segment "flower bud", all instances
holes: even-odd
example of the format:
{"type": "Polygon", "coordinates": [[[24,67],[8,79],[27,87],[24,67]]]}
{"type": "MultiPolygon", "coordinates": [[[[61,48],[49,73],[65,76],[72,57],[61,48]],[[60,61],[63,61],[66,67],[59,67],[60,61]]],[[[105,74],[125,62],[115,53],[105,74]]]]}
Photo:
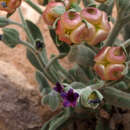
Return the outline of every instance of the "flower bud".
{"type": "Polygon", "coordinates": [[[59,39],[60,40],[70,45],[73,43],[71,42],[69,36],[65,34],[65,29],[63,28],[63,24],[62,26],[60,19],[57,24],[56,33],[58,35],[59,39]]]}
{"type": "Polygon", "coordinates": [[[108,66],[107,64],[106,71],[106,75],[107,75],[109,80],[118,80],[122,78],[123,76],[122,72],[124,71],[125,67],[125,65],[123,64],[109,64],[108,66]]]}
{"type": "Polygon", "coordinates": [[[108,34],[108,32],[103,30],[104,29],[101,29],[97,30],[97,31],[93,39],[87,42],[88,44],[93,46],[98,44],[99,43],[103,41],[107,38],[108,34]]]}
{"type": "Polygon", "coordinates": [[[81,14],[81,16],[82,18],[87,20],[89,23],[93,24],[96,30],[95,35],[90,37],[93,38],[88,40],[87,39],[87,43],[90,45],[96,45],[101,42],[105,40],[107,37],[110,30],[110,25],[108,21],[107,14],[104,12],[96,8],[92,7],[88,7],[84,9],[83,9],[80,14],[81,14]]]}
{"type": "Polygon", "coordinates": [[[64,28],[67,29],[73,29],[77,27],[77,26],[81,24],[82,20],[78,12],[68,11],[64,13],[61,17],[61,24],[63,24],[64,28]]]}
{"type": "Polygon", "coordinates": [[[109,32],[111,28],[109,23],[107,14],[104,12],[102,12],[102,16],[101,25],[99,25],[101,28],[108,32],[109,32]]]}
{"type": "Polygon", "coordinates": [[[56,30],[56,34],[59,36],[59,40],[66,42],[68,44],[72,44],[73,41],[71,41],[70,36],[73,30],[79,26],[82,22],[82,20],[79,14],[80,13],[68,11],[66,12],[62,15],[60,20],[58,22],[56,30]]]}
{"type": "Polygon", "coordinates": [[[84,9],[83,9],[80,14],[81,14],[81,17],[85,19],[89,22],[93,24],[97,24],[100,23],[102,15],[102,11],[99,10],[99,9],[92,7],[88,7],[84,9]]]}
{"type": "Polygon", "coordinates": [[[97,64],[98,63],[105,64],[106,62],[106,56],[108,52],[111,47],[103,47],[98,53],[95,57],[94,60],[97,64]]]}
{"type": "Polygon", "coordinates": [[[125,54],[122,48],[120,47],[110,47],[112,48],[108,51],[107,56],[107,60],[112,63],[119,64],[121,64],[125,62],[126,58],[125,54]]]}
{"type": "Polygon", "coordinates": [[[47,6],[44,12],[43,11],[43,16],[42,14],[44,21],[47,22],[45,23],[49,25],[53,25],[53,24],[57,17],[61,16],[61,14],[56,12],[54,9],[56,7],[60,6],[64,8],[64,6],[62,2],[50,2],[47,6]]]}
{"type": "Polygon", "coordinates": [[[9,13],[13,13],[16,9],[17,8],[20,6],[21,2],[21,0],[1,0],[0,3],[0,10],[1,10],[5,11],[9,13]]]}
{"type": "Polygon", "coordinates": [[[89,35],[89,31],[85,24],[86,23],[83,23],[80,25],[75,29],[74,29],[70,35],[70,38],[73,43],[77,43],[77,44],[82,42],[87,40],[86,39],[87,35],[89,35]]]}
{"type": "Polygon", "coordinates": [[[95,56],[94,61],[97,63],[94,65],[94,69],[95,71],[99,76],[102,80],[119,80],[124,75],[123,72],[125,69],[125,65],[123,63],[125,62],[126,58],[125,54],[122,49],[121,47],[106,47],[102,48],[100,52],[95,56]]]}
{"type": "Polygon", "coordinates": [[[96,109],[99,105],[103,99],[103,97],[101,93],[97,90],[93,90],[89,87],[85,88],[87,89],[84,89],[83,93],[82,91],[80,95],[81,99],[81,105],[82,105],[87,108],[91,108],[96,109]]]}
{"type": "Polygon", "coordinates": [[[99,77],[103,80],[108,80],[106,73],[105,66],[106,65],[100,64],[95,64],[93,69],[94,69],[97,74],[98,76],[99,74],[99,77]]]}

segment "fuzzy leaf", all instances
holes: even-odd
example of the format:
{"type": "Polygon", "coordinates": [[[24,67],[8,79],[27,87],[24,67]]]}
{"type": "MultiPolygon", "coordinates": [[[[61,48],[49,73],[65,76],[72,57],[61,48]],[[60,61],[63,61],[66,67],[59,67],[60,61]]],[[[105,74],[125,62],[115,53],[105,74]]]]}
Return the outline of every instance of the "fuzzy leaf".
{"type": "Polygon", "coordinates": [[[55,111],[57,108],[60,102],[60,100],[57,93],[55,91],[51,91],[49,94],[44,97],[43,96],[42,103],[42,104],[49,105],[51,109],[55,111]]]}
{"type": "MultiPolygon", "coordinates": [[[[40,40],[44,43],[44,40],[41,32],[39,28],[33,23],[29,20],[26,20],[26,22],[31,34],[34,39],[35,40],[39,39],[40,40]]],[[[44,44],[44,46],[45,46],[45,45],[44,44]]]]}
{"type": "Polygon", "coordinates": [[[36,72],[36,79],[38,82],[40,86],[39,89],[40,89],[40,93],[41,91],[43,95],[46,94],[48,94],[51,90],[51,88],[48,82],[44,76],[44,74],[43,76],[40,72],[36,72]]]}
{"type": "Polygon", "coordinates": [[[107,88],[104,88],[102,92],[107,103],[111,104],[109,105],[115,105],[113,106],[120,107],[126,109],[130,109],[130,94],[122,91],[115,88],[109,87],[105,87],[107,88]]]}
{"type": "Polygon", "coordinates": [[[9,23],[9,22],[7,18],[5,17],[0,16],[0,27],[4,27],[10,24],[9,23]]]}
{"type": "Polygon", "coordinates": [[[89,66],[94,64],[94,61],[92,59],[94,58],[95,54],[95,52],[94,52],[89,48],[83,45],[78,45],[80,46],[72,46],[71,51],[69,53],[68,57],[69,61],[75,62],[76,63],[82,66],[89,66]]]}
{"type": "Polygon", "coordinates": [[[28,59],[34,67],[40,71],[42,71],[42,69],[37,59],[33,53],[29,50],[27,48],[27,50],[26,54],[28,59]]]}
{"type": "Polygon", "coordinates": [[[8,28],[3,28],[3,31],[2,40],[5,44],[11,48],[14,48],[19,42],[19,33],[16,29],[8,28]]]}
{"type": "Polygon", "coordinates": [[[35,24],[28,20],[26,20],[27,25],[33,38],[35,41],[40,40],[43,44],[43,49],[41,50],[42,56],[44,60],[45,63],[47,63],[48,59],[47,61],[47,56],[44,42],[44,39],[40,30],[35,24]]]}

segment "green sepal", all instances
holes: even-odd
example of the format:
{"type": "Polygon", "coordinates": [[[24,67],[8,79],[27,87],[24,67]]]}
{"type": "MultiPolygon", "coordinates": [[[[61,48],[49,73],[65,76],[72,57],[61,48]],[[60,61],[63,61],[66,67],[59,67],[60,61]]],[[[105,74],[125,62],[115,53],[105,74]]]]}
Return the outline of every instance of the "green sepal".
{"type": "Polygon", "coordinates": [[[42,102],[43,106],[44,104],[49,106],[51,109],[51,110],[55,111],[59,105],[60,101],[58,94],[58,93],[52,90],[50,93],[42,98],[42,102]]]}
{"type": "Polygon", "coordinates": [[[35,74],[36,78],[37,82],[38,80],[40,92],[44,95],[45,94],[47,94],[51,92],[51,88],[47,80],[44,75],[43,76],[40,72],[36,72],[36,76],[35,74]]]}
{"type": "Polygon", "coordinates": [[[54,30],[53,29],[49,29],[50,34],[53,41],[55,45],[60,53],[68,53],[70,49],[70,46],[64,42],[60,41],[57,36],[54,30]]]}
{"type": "Polygon", "coordinates": [[[8,28],[4,28],[2,29],[3,31],[2,40],[5,44],[11,48],[14,48],[18,43],[19,45],[19,33],[16,29],[8,28]]]}
{"type": "Polygon", "coordinates": [[[70,8],[75,10],[76,12],[80,12],[81,10],[80,6],[78,6],[80,5],[76,3],[72,3],[70,8]]]}
{"type": "Polygon", "coordinates": [[[62,15],[65,11],[65,7],[63,6],[57,6],[52,9],[56,14],[62,15]]]}
{"type": "Polygon", "coordinates": [[[81,105],[87,108],[91,108],[96,109],[99,105],[102,100],[103,100],[103,96],[99,91],[95,89],[90,89],[92,88],[88,87],[86,88],[81,92],[80,96],[81,100],[79,101],[81,101],[81,105]],[[88,102],[90,101],[92,100],[93,101],[98,100],[100,101],[95,103],[95,102],[90,103],[92,102],[88,102]]]}
{"type": "Polygon", "coordinates": [[[9,22],[7,18],[2,16],[0,16],[0,27],[4,27],[10,24],[9,23],[9,22]]]}

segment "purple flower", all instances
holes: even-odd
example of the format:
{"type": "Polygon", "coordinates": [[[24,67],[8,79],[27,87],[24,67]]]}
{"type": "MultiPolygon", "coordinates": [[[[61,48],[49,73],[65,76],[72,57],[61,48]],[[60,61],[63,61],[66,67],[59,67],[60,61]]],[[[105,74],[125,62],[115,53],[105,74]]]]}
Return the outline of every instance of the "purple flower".
{"type": "Polygon", "coordinates": [[[62,97],[64,101],[63,102],[64,107],[71,107],[69,106],[74,107],[75,107],[77,103],[77,100],[79,96],[80,95],[72,90],[74,89],[70,89],[66,94],[66,92],[62,92],[61,94],[61,98],[62,97]]]}
{"type": "Polygon", "coordinates": [[[59,93],[65,92],[64,91],[64,86],[63,86],[58,82],[57,82],[55,87],[54,88],[55,91],[59,93]]]}

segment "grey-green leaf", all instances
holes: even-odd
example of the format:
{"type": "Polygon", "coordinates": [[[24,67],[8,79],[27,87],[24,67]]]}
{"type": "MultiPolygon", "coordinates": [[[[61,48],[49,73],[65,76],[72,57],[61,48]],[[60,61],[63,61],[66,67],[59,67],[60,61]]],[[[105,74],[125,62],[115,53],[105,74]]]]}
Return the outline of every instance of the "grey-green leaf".
{"type": "Polygon", "coordinates": [[[18,43],[19,45],[19,33],[16,29],[8,28],[3,28],[3,32],[2,41],[8,46],[12,48],[14,48],[18,43]]]}
{"type": "Polygon", "coordinates": [[[47,80],[44,76],[44,74],[43,76],[40,72],[36,72],[36,79],[38,82],[40,86],[39,90],[40,88],[40,93],[41,91],[43,95],[45,94],[49,94],[47,93],[51,92],[51,88],[47,80]]]}
{"type": "Polygon", "coordinates": [[[9,23],[9,22],[7,18],[2,16],[0,16],[0,27],[4,27],[10,24],[9,23]]]}
{"type": "Polygon", "coordinates": [[[58,96],[57,92],[53,91],[52,90],[49,94],[44,97],[43,96],[42,103],[43,104],[49,105],[52,110],[56,110],[60,102],[59,96],[58,96]]]}
{"type": "Polygon", "coordinates": [[[29,50],[27,48],[27,50],[26,54],[28,59],[35,68],[42,72],[42,69],[37,59],[33,53],[29,50]]]}
{"type": "Polygon", "coordinates": [[[29,20],[26,20],[26,22],[31,34],[34,39],[35,40],[39,39],[40,40],[44,43],[44,40],[41,32],[39,28],[33,23],[29,20]]]}

